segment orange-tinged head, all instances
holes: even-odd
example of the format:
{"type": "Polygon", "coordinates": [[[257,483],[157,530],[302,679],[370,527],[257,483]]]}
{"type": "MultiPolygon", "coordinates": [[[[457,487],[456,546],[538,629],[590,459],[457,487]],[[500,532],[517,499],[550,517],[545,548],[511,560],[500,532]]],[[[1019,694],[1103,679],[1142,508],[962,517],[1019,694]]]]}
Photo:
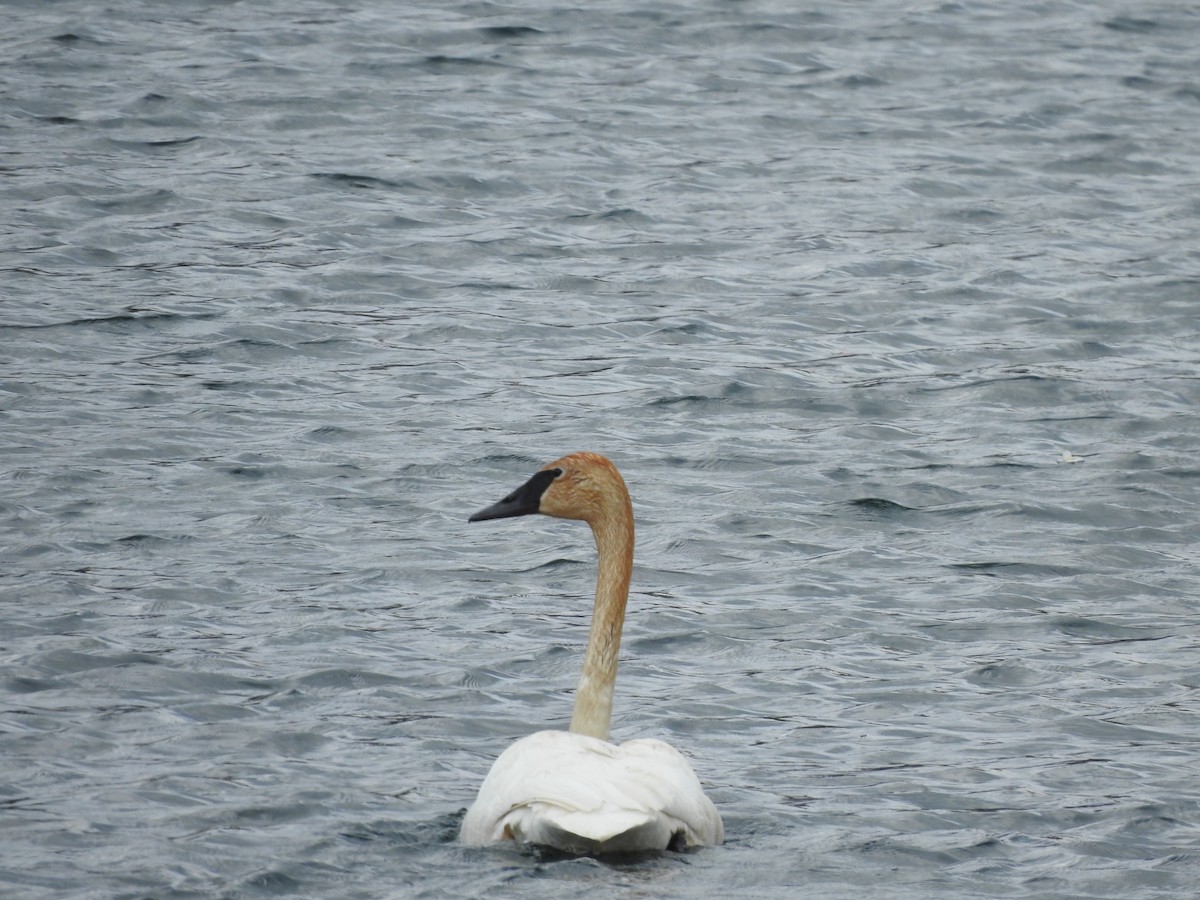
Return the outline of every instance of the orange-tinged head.
{"type": "Polygon", "coordinates": [[[540,513],[561,518],[576,519],[592,522],[629,507],[629,496],[623,480],[614,464],[602,455],[589,452],[571,453],[547,465],[505,498],[470,517],[470,522],[540,513]]]}

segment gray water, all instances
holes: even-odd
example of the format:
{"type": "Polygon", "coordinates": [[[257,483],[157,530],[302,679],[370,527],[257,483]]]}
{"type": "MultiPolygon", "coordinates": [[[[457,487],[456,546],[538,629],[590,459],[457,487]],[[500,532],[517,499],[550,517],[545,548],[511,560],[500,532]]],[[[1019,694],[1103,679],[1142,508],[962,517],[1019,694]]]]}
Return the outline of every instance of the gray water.
{"type": "Polygon", "coordinates": [[[1200,877],[1200,461],[1200,14],[1193,3],[625,2],[578,8],[539,3],[61,2],[9,2],[0,29],[0,266],[0,661],[0,894],[20,898],[349,897],[1193,897],[1200,877]],[[613,737],[660,736],[686,752],[726,820],[724,847],[618,863],[459,847],[456,826],[493,758],[516,737],[567,723],[591,598],[593,553],[585,527],[547,519],[465,524],[545,462],[577,448],[610,454],[633,490],[640,537],[613,737]]]}

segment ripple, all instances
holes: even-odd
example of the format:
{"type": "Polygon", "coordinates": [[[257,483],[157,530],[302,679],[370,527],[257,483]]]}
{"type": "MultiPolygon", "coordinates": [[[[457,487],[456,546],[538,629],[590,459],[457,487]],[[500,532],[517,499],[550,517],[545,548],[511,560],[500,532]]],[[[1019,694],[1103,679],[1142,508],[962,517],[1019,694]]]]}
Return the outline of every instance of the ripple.
{"type": "Polygon", "coordinates": [[[1195,306],[1196,17],[1166,6],[1122,14],[1063,5],[1026,17],[998,5],[845,5],[717,4],[698,17],[658,3],[518,13],[483,4],[317,11],[271,2],[240,8],[194,5],[169,20],[116,4],[93,26],[77,0],[14,15],[5,87],[17,126],[6,131],[0,434],[0,588],[6,603],[0,802],[12,822],[0,880],[22,896],[385,895],[418,883],[430,895],[539,897],[553,893],[792,897],[801,883],[816,895],[975,896],[1134,896],[1192,892],[1193,723],[1197,382],[1195,306]],[[563,452],[591,447],[615,457],[634,490],[639,538],[613,736],[666,738],[688,755],[726,817],[726,847],[614,865],[509,852],[464,853],[454,840],[463,810],[494,756],[515,737],[568,722],[593,587],[593,549],[585,526],[531,517],[482,533],[464,517],[563,452]]]}

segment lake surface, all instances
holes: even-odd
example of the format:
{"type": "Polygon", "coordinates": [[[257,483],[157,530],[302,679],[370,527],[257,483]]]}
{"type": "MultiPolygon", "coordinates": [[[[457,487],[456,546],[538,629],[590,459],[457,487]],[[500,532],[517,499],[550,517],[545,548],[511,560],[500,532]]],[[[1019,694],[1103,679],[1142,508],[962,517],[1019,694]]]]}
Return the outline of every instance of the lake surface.
{"type": "Polygon", "coordinates": [[[545,3],[82,2],[6,3],[0,69],[0,285],[0,895],[25,898],[496,897],[1191,898],[1200,879],[1200,18],[1195,3],[620,2],[584,9],[545,3]],[[725,846],[620,864],[459,847],[456,827],[493,759],[516,737],[567,723],[590,608],[594,555],[585,527],[547,519],[465,523],[553,458],[583,448],[616,460],[633,491],[639,538],[613,738],[662,737],[687,753],[725,819],[725,846]]]}

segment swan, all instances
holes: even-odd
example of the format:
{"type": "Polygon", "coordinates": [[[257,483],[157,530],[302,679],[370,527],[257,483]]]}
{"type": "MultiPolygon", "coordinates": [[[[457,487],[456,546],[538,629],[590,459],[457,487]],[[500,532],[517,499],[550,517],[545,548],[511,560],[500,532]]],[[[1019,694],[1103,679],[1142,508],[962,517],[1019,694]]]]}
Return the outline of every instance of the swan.
{"type": "Polygon", "coordinates": [[[569,731],[541,731],[516,741],[497,758],[461,824],[460,841],[470,847],[504,840],[539,845],[578,855],[658,850],[720,844],[724,837],[722,820],[684,755],[659,739],[637,739],[616,746],[608,741],[619,647],[632,570],[634,531],[632,504],[625,484],[614,463],[597,453],[573,453],[545,466],[511,494],[468,518],[473,522],[539,513],[560,518],[582,520],[591,526],[598,554],[598,573],[593,614],[569,731]]]}

